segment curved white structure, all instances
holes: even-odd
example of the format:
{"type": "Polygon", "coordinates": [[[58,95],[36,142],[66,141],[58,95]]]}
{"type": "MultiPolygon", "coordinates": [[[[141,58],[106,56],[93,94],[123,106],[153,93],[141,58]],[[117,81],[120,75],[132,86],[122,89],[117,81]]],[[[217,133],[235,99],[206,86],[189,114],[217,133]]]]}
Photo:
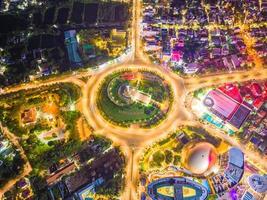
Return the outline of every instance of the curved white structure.
{"type": "Polygon", "coordinates": [[[215,147],[211,144],[206,142],[202,142],[200,143],[194,144],[194,146],[187,148],[189,149],[185,152],[183,156],[184,156],[183,160],[184,160],[185,167],[189,170],[194,174],[201,175],[208,171],[210,169],[214,166],[217,160],[217,155],[215,147]]]}

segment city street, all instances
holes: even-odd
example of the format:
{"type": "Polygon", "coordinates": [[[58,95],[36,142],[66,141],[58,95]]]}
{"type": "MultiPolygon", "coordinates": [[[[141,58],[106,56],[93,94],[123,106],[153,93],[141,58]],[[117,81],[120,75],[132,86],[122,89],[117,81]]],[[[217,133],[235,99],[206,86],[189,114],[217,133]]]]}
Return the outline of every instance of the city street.
{"type": "MultiPolygon", "coordinates": [[[[88,123],[95,131],[95,133],[100,134],[110,139],[116,144],[120,146],[124,153],[127,161],[126,172],[126,186],[121,198],[123,200],[136,200],[138,196],[137,185],[139,180],[138,163],[140,157],[144,149],[158,140],[165,137],[169,133],[175,130],[178,126],[187,125],[191,125],[201,126],[212,134],[224,139],[231,145],[239,147],[245,154],[248,160],[254,163],[258,163],[261,169],[267,172],[267,158],[264,158],[248,149],[233,138],[209,126],[197,122],[191,110],[185,107],[185,100],[187,95],[194,90],[204,87],[236,81],[240,82],[255,79],[259,80],[267,78],[267,69],[262,66],[257,65],[255,69],[241,71],[229,73],[225,72],[213,75],[208,75],[182,78],[171,71],[168,71],[161,66],[151,63],[142,50],[140,36],[141,8],[142,6],[140,0],[133,0],[132,32],[131,51],[119,62],[110,64],[96,70],[91,70],[63,75],[44,80],[40,80],[2,89],[2,93],[7,93],[16,92],[22,90],[28,90],[58,83],[69,82],[78,85],[81,89],[82,93],[80,109],[88,123]],[[171,109],[166,119],[156,127],[149,129],[135,128],[122,128],[108,122],[102,117],[96,105],[97,92],[102,81],[107,76],[115,71],[126,68],[129,69],[144,69],[153,71],[163,76],[173,89],[174,101],[171,109]],[[80,80],[84,77],[89,77],[87,82],[80,80]]],[[[27,162],[25,169],[24,176],[29,173],[31,169],[27,162]]],[[[15,182],[14,180],[0,192],[7,191],[15,182]]],[[[12,138],[16,141],[11,140],[15,145],[18,139],[12,138]]]]}
{"type": "Polygon", "coordinates": [[[18,138],[7,129],[8,128],[3,127],[1,123],[0,124],[0,131],[1,129],[3,133],[12,143],[19,151],[22,159],[26,162],[24,166],[23,172],[18,176],[14,179],[10,180],[4,187],[0,189],[0,196],[10,189],[14,184],[22,178],[28,175],[32,170],[31,166],[25,153],[24,152],[23,148],[20,145],[18,141],[18,138]]]}

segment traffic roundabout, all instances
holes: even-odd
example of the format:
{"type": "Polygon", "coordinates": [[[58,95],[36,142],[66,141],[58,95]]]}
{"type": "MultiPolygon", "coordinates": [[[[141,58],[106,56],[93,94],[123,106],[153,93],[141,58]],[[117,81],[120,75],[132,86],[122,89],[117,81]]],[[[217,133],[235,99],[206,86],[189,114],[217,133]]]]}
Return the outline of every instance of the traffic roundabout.
{"type": "Polygon", "coordinates": [[[104,119],[110,123],[119,126],[124,127],[149,128],[157,125],[166,118],[171,107],[172,101],[172,90],[169,84],[159,75],[152,71],[138,70],[130,70],[127,69],[119,71],[114,71],[106,77],[104,79],[100,85],[98,92],[98,96],[96,100],[97,108],[104,119]]]}
{"type": "Polygon", "coordinates": [[[143,67],[139,65],[130,65],[128,66],[119,66],[112,68],[106,69],[97,74],[86,82],[84,91],[83,106],[83,111],[87,119],[95,130],[106,130],[107,132],[122,136],[127,134],[127,139],[130,135],[134,136],[141,135],[146,137],[146,135],[157,135],[166,131],[175,126],[175,122],[187,119],[187,114],[181,103],[185,93],[182,79],[176,77],[165,75],[167,73],[158,68],[148,67],[143,67]]]}

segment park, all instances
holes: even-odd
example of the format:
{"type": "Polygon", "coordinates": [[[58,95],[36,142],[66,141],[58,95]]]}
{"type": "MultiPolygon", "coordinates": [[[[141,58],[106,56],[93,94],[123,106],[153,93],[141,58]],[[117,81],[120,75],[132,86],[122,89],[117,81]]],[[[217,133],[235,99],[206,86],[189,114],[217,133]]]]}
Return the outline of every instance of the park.
{"type": "Polygon", "coordinates": [[[106,76],[100,85],[97,97],[97,107],[105,120],[113,124],[124,127],[128,127],[132,126],[144,128],[148,128],[159,124],[167,115],[171,107],[172,99],[172,93],[170,85],[159,75],[154,72],[149,71],[137,70],[133,71],[128,69],[121,71],[116,71],[106,76]]]}

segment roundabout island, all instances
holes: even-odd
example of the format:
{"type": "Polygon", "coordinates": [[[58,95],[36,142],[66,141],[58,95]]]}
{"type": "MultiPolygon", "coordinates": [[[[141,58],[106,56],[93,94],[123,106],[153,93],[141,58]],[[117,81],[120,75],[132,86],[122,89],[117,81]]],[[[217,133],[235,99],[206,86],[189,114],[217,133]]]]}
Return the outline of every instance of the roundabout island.
{"type": "MultiPolygon", "coordinates": [[[[204,2],[187,1],[185,7],[169,1],[145,2],[134,0],[125,2],[132,14],[130,27],[128,21],[124,26],[104,23],[109,13],[105,2],[91,4],[98,16],[105,14],[92,25],[96,29],[100,28],[103,35],[94,31],[86,33],[84,38],[76,36],[76,30],[71,30],[64,34],[66,49],[71,59],[78,60],[76,54],[83,53],[86,60],[97,59],[92,68],[87,65],[78,70],[47,78],[41,77],[25,84],[26,78],[19,85],[0,88],[0,135],[2,140],[1,132],[21,152],[20,156],[26,161],[21,174],[10,178],[10,182],[0,189],[0,196],[12,187],[17,191],[21,178],[29,177],[34,190],[18,190],[27,193],[54,193],[61,196],[50,199],[70,199],[66,195],[88,194],[87,198],[106,200],[149,200],[242,199],[253,196],[258,200],[263,200],[265,191],[266,158],[260,151],[267,146],[263,141],[266,121],[266,97],[267,91],[265,62],[257,55],[256,47],[262,47],[256,35],[263,32],[265,27],[253,27],[257,23],[247,24],[228,16],[232,14],[230,2],[223,1],[216,6],[211,6],[204,2]],[[216,12],[220,21],[235,22],[230,26],[215,23],[202,25],[204,15],[217,19],[216,12]],[[178,25],[169,21],[177,17],[168,18],[168,13],[176,13],[180,16],[193,18],[178,25]],[[102,52],[123,52],[120,56],[107,60],[106,56],[100,59],[100,46],[102,52]],[[230,130],[228,121],[245,126],[230,130]],[[107,26],[112,29],[110,38],[102,26],[107,26]],[[200,14],[200,18],[190,17],[195,10],[200,14]],[[117,27],[127,27],[130,31],[121,30],[117,27]],[[128,47],[124,52],[121,42],[128,47]],[[163,13],[163,19],[157,13],[163,13]],[[221,12],[227,11],[225,17],[221,12]],[[66,87],[71,82],[72,87],[66,87]]],[[[42,68],[39,62],[39,56],[34,56],[38,62],[25,62],[32,53],[15,56],[18,64],[23,60],[23,65],[37,63],[41,73],[45,73],[53,66],[46,57],[63,48],[43,49],[35,55],[42,54],[42,68]]],[[[75,9],[82,10],[82,18],[86,18],[85,14],[89,4],[74,1],[69,20],[76,18],[75,9]]],[[[254,1],[246,1],[233,8],[244,4],[244,13],[249,17],[251,12],[261,11],[254,1]]],[[[21,71],[9,70],[0,66],[0,73],[5,83],[10,80],[9,73],[21,71]]],[[[42,32],[38,35],[27,34],[34,40],[38,37],[43,45],[46,34],[42,32]]],[[[42,15],[48,15],[55,7],[49,6],[42,15]]],[[[16,36],[11,35],[7,43],[18,41],[16,36]]],[[[4,60],[9,62],[9,54],[2,50],[4,60]]],[[[88,23],[80,23],[74,28],[83,29],[88,23]]],[[[110,6],[112,12],[121,11],[120,7],[110,6]]],[[[57,14],[68,8],[55,9],[57,14]]],[[[30,44],[31,38],[22,37],[30,44]]],[[[1,168],[7,163],[0,161],[1,168]]],[[[242,13],[236,8],[232,12],[242,13]]],[[[13,46],[6,49],[14,51],[13,46]]],[[[124,13],[118,15],[112,14],[115,18],[124,13]]],[[[68,22],[68,26],[75,25],[68,22]]]]}
{"type": "Polygon", "coordinates": [[[132,64],[120,65],[105,69],[89,79],[84,87],[83,97],[81,103],[82,109],[86,119],[98,133],[108,133],[115,140],[121,141],[124,138],[127,143],[132,145],[143,146],[147,140],[161,136],[168,133],[172,129],[174,129],[179,122],[187,119],[190,114],[181,104],[184,100],[184,86],[182,78],[164,73],[163,69],[156,68],[153,66],[148,66],[132,64]]]}
{"type": "Polygon", "coordinates": [[[165,119],[171,108],[173,100],[173,96],[171,87],[165,79],[155,72],[135,69],[131,70],[125,69],[126,70],[115,71],[105,77],[100,84],[96,101],[97,107],[102,117],[107,121],[115,125],[123,127],[150,128],[157,125],[165,119]]]}

